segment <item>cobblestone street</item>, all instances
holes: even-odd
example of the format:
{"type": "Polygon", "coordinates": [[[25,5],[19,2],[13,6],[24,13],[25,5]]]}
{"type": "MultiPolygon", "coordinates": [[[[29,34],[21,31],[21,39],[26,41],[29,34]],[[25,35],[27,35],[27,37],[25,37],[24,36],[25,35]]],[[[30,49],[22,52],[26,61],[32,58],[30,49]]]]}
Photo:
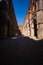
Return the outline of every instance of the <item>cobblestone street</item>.
{"type": "Polygon", "coordinates": [[[43,64],[43,40],[37,41],[34,40],[29,38],[29,37],[20,36],[15,38],[4,40],[0,40],[0,65],[3,65],[1,64],[6,65],[7,62],[7,65],[19,65],[17,64],[24,65],[22,64],[27,65],[37,65],[41,64],[39,65],[43,64]]]}

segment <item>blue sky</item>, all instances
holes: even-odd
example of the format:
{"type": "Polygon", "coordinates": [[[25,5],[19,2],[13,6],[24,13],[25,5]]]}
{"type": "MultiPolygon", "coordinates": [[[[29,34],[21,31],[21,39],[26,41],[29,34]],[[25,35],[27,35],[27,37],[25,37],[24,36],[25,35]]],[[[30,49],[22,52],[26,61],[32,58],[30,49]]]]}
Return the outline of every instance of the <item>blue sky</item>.
{"type": "Polygon", "coordinates": [[[12,0],[15,12],[18,25],[20,25],[24,23],[24,20],[28,9],[29,3],[30,5],[30,0],[12,0]]]}

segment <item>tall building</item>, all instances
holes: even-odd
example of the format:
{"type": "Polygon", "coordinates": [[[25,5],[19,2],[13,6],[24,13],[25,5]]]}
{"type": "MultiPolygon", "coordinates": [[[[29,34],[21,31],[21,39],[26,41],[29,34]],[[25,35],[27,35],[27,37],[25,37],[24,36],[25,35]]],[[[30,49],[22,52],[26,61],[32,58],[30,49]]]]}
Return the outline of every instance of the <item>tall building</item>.
{"type": "MultiPolygon", "coordinates": [[[[27,36],[36,37],[40,39],[43,39],[43,0],[31,0],[30,3],[30,7],[29,5],[28,11],[25,18],[24,23],[24,27],[26,27],[22,29],[25,31],[27,31],[26,34],[27,36]]],[[[24,35],[25,35],[25,34],[24,33],[24,35]]]]}
{"type": "Polygon", "coordinates": [[[0,0],[0,39],[4,39],[10,37],[15,36],[16,32],[18,35],[19,31],[19,28],[18,27],[16,18],[13,6],[12,1],[13,0],[0,0]]]}

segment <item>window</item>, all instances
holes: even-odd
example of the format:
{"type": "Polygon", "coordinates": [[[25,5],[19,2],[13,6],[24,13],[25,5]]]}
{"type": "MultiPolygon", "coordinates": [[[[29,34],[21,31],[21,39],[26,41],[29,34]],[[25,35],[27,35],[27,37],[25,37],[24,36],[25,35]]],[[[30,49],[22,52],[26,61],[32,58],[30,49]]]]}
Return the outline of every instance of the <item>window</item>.
{"type": "Polygon", "coordinates": [[[40,6],[39,5],[39,0],[36,2],[36,11],[38,11],[40,6]]]}
{"type": "Polygon", "coordinates": [[[42,1],[42,10],[43,8],[43,0],[42,1]]]}
{"type": "Polygon", "coordinates": [[[40,6],[39,5],[40,5],[39,0],[38,0],[38,10],[40,6]]]}
{"type": "Polygon", "coordinates": [[[8,5],[8,0],[5,0],[7,3],[8,5]]]}
{"type": "Polygon", "coordinates": [[[33,5],[34,7],[34,3],[33,1],[33,5]]]}

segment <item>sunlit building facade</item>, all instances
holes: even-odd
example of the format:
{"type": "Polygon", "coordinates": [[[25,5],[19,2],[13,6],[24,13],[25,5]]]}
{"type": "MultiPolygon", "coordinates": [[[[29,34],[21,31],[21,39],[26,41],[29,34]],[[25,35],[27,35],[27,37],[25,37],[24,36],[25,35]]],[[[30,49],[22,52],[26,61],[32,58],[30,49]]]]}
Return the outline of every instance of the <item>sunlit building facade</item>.
{"type": "Polygon", "coordinates": [[[23,33],[25,37],[24,31],[25,32],[27,29],[26,35],[28,36],[35,37],[39,39],[43,39],[43,0],[31,0],[29,8],[25,18],[24,22],[23,31],[24,29],[23,33]]]}

